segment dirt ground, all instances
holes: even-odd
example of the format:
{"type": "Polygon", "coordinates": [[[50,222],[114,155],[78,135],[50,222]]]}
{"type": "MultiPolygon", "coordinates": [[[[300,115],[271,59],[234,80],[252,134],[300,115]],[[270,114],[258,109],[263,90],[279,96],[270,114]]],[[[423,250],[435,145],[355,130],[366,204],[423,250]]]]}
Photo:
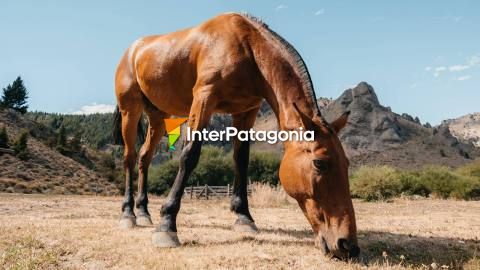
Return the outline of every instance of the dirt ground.
{"type": "MultiPolygon", "coordinates": [[[[389,203],[370,203],[355,201],[361,256],[358,261],[344,262],[324,257],[314,246],[311,230],[300,210],[294,203],[272,208],[252,208],[252,213],[260,230],[260,234],[248,235],[230,231],[235,217],[229,210],[228,200],[184,200],[178,219],[179,236],[183,246],[173,249],[154,248],[150,243],[153,227],[140,227],[130,230],[120,230],[117,225],[122,197],[68,196],[22,195],[0,194],[0,268],[11,269],[103,269],[107,268],[118,269],[367,269],[428,268],[439,269],[480,269],[480,202],[423,199],[419,200],[400,199],[389,203]]],[[[154,223],[158,223],[162,198],[152,197],[150,207],[154,223]]]]}

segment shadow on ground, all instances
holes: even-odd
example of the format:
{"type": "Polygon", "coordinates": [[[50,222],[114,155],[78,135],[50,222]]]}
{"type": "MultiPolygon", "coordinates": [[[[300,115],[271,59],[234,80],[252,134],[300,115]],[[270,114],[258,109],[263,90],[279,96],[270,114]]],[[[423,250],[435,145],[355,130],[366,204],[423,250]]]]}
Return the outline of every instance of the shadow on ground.
{"type": "MultiPolygon", "coordinates": [[[[429,267],[433,262],[439,267],[448,265],[448,269],[463,269],[466,263],[473,269],[480,269],[480,240],[454,238],[436,237],[427,237],[376,231],[360,231],[358,235],[361,252],[359,263],[370,265],[398,265],[418,267],[429,267]]],[[[298,240],[274,240],[258,239],[253,236],[246,236],[240,239],[214,242],[208,243],[208,245],[225,245],[234,244],[240,242],[252,242],[260,244],[265,243],[276,245],[282,245],[313,246],[313,235],[311,230],[267,229],[262,227],[259,233],[276,234],[284,235],[296,238],[298,240]]],[[[231,230],[230,226],[216,224],[200,225],[199,226],[214,229],[231,230]]],[[[200,243],[184,243],[187,245],[191,244],[196,245],[200,243]]]]}

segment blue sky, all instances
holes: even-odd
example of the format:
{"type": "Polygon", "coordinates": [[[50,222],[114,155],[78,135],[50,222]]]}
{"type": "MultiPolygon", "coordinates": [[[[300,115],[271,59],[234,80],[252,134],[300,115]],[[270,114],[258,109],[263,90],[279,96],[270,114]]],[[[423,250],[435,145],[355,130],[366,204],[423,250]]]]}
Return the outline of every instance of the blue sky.
{"type": "Polygon", "coordinates": [[[317,96],[337,98],[346,88],[365,80],[374,87],[382,104],[399,113],[405,112],[437,125],[443,119],[480,111],[480,1],[328,1],[268,1],[105,1],[19,1],[1,1],[0,10],[0,86],[4,87],[19,75],[23,77],[30,92],[30,106],[32,110],[67,113],[82,111],[108,110],[115,102],[113,91],[113,76],[118,60],[130,43],[140,36],[170,32],[197,24],[219,13],[230,11],[246,11],[263,19],[273,29],[293,44],[304,58],[312,76],[317,96]]]}

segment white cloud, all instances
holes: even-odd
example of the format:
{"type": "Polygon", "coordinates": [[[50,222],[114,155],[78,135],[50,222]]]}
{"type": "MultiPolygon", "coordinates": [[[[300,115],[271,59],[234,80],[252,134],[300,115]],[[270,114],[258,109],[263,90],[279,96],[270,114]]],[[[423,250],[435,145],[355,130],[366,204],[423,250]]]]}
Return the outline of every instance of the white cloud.
{"type": "Polygon", "coordinates": [[[410,88],[413,89],[417,87],[417,83],[414,83],[410,85],[410,88]]]}
{"type": "Polygon", "coordinates": [[[438,77],[441,73],[442,72],[447,70],[448,69],[444,66],[438,66],[440,67],[436,67],[434,70],[434,74],[432,74],[436,77],[438,77]]]}
{"type": "Polygon", "coordinates": [[[477,65],[480,64],[480,54],[475,55],[471,56],[469,60],[468,59],[468,64],[472,67],[477,65]]]}
{"type": "Polygon", "coordinates": [[[318,10],[314,13],[317,17],[319,15],[323,15],[325,13],[325,9],[323,8],[322,8],[318,10]]]}
{"type": "Polygon", "coordinates": [[[472,66],[468,65],[454,65],[449,67],[449,71],[462,71],[470,68],[472,66]]]}
{"type": "Polygon", "coordinates": [[[461,81],[467,80],[471,78],[471,76],[469,75],[464,75],[466,76],[461,76],[457,78],[456,79],[456,80],[461,81]]]}
{"type": "Polygon", "coordinates": [[[441,18],[441,19],[455,22],[456,23],[460,22],[465,17],[461,16],[455,16],[447,15],[442,17],[441,18]]]}
{"type": "MultiPolygon", "coordinates": [[[[453,72],[461,72],[477,66],[480,65],[480,54],[475,54],[477,55],[473,55],[467,59],[466,64],[458,64],[450,66],[448,68],[444,66],[439,66],[434,68],[429,66],[425,68],[425,71],[430,72],[428,71],[433,71],[433,76],[436,77],[440,76],[442,72],[446,71],[453,72]]],[[[466,80],[462,77],[468,77],[466,79],[471,78],[468,76],[463,76],[458,78],[463,78],[463,80],[466,80]]]]}
{"type": "Polygon", "coordinates": [[[93,104],[89,105],[82,106],[80,110],[72,112],[72,114],[84,114],[89,115],[87,114],[104,113],[110,113],[114,111],[115,109],[115,105],[107,104],[103,104],[91,103],[93,104]]]}
{"type": "Polygon", "coordinates": [[[276,7],[276,11],[278,11],[282,9],[287,9],[285,8],[289,7],[283,4],[281,4],[276,7]]]}

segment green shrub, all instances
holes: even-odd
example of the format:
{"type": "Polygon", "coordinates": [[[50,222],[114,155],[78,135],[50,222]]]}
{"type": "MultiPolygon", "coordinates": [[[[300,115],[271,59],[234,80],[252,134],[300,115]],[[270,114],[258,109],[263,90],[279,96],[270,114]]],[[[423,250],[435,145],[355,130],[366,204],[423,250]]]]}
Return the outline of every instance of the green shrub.
{"type": "Polygon", "coordinates": [[[197,183],[202,185],[206,184],[211,185],[219,185],[223,186],[233,182],[233,163],[231,155],[227,155],[221,148],[212,146],[203,147],[199,162],[197,166],[190,177],[188,181],[188,185],[196,185],[197,183]]]}
{"type": "Polygon", "coordinates": [[[252,152],[250,156],[249,169],[248,175],[252,181],[256,181],[273,185],[277,185],[279,182],[278,170],[280,165],[280,159],[278,155],[272,152],[252,152]]]}
{"type": "Polygon", "coordinates": [[[8,148],[9,146],[9,140],[5,125],[0,130],[0,147],[3,148],[8,148]]]}
{"type": "Polygon", "coordinates": [[[456,170],[456,172],[462,175],[476,178],[480,180],[480,160],[479,160],[477,161],[476,161],[461,167],[456,170]]]}
{"type": "Polygon", "coordinates": [[[420,180],[420,174],[417,172],[403,172],[398,175],[398,179],[400,186],[400,194],[408,195],[410,196],[415,195],[419,195],[424,197],[428,197],[431,193],[431,189],[424,183],[420,180]]]}
{"type": "Polygon", "coordinates": [[[379,166],[371,167],[363,166],[356,171],[351,178],[351,186],[352,196],[364,199],[368,201],[383,200],[389,199],[400,194],[401,187],[398,178],[398,172],[393,168],[386,166],[379,166]]]}
{"type": "Polygon", "coordinates": [[[419,179],[420,182],[425,184],[431,191],[432,195],[442,198],[449,198],[468,199],[467,196],[470,190],[475,184],[474,179],[470,177],[461,175],[456,173],[449,168],[445,167],[431,166],[433,167],[426,167],[420,172],[419,179]]]}
{"type": "Polygon", "coordinates": [[[27,160],[29,157],[29,155],[27,145],[29,131],[24,130],[20,135],[14,142],[12,147],[17,157],[23,160],[27,160]]]}
{"type": "Polygon", "coordinates": [[[149,181],[148,186],[149,192],[160,195],[165,194],[169,191],[174,181],[178,171],[178,160],[170,160],[157,166],[151,166],[149,170],[149,181]]]}
{"type": "Polygon", "coordinates": [[[351,190],[353,196],[369,201],[388,199],[402,194],[407,195],[418,195],[426,197],[431,196],[445,199],[450,198],[470,200],[476,200],[480,199],[480,177],[476,177],[480,171],[480,163],[477,162],[455,170],[446,167],[436,166],[431,166],[415,171],[405,171],[401,172],[390,167],[385,166],[375,167],[362,167],[357,170],[351,178],[351,190]]]}

